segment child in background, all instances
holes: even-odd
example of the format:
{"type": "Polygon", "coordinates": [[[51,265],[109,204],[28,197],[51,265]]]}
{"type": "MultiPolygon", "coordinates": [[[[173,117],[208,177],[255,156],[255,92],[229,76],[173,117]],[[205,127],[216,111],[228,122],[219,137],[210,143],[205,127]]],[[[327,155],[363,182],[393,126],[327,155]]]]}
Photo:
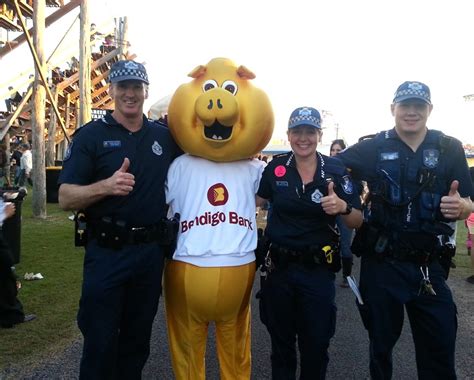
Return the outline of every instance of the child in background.
{"type": "MultiPolygon", "coordinates": [[[[465,220],[465,224],[468,231],[467,232],[466,246],[468,255],[471,256],[471,269],[474,273],[474,256],[471,251],[472,249],[472,242],[474,235],[474,212],[472,212],[469,217],[465,220]]],[[[471,180],[474,184],[474,167],[470,167],[470,172],[471,180]]],[[[465,280],[469,282],[469,283],[474,284],[474,275],[471,275],[465,280]]]]}

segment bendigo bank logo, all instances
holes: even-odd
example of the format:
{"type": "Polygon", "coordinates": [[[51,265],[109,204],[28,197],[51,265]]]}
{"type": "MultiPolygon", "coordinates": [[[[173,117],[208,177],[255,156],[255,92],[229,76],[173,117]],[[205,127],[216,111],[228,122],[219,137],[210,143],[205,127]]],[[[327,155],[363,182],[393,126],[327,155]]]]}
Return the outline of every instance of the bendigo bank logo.
{"type": "Polygon", "coordinates": [[[226,204],[228,200],[228,191],[224,184],[220,183],[216,183],[218,184],[215,184],[209,188],[207,194],[207,198],[210,204],[214,206],[220,206],[226,204]]]}

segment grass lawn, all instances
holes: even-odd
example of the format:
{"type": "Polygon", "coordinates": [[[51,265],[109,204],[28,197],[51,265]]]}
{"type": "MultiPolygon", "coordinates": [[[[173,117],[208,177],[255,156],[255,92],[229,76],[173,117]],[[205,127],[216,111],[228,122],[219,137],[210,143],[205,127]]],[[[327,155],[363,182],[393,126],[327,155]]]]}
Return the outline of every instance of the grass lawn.
{"type": "MultiPolygon", "coordinates": [[[[42,273],[44,280],[30,281],[23,280],[19,296],[27,313],[34,313],[38,315],[38,319],[32,322],[16,326],[12,329],[0,329],[0,371],[10,365],[21,366],[33,366],[39,359],[55,355],[80,334],[76,324],[76,319],[82,276],[83,248],[75,248],[73,244],[73,223],[67,218],[71,213],[61,211],[57,204],[48,204],[47,220],[32,219],[31,197],[27,196],[22,206],[22,238],[21,261],[16,267],[17,274],[21,277],[27,272],[42,273]]],[[[451,276],[467,277],[470,273],[470,257],[465,254],[466,229],[463,222],[459,222],[457,238],[458,252],[456,256],[457,268],[452,270],[451,276]]],[[[260,213],[258,224],[262,228],[265,223],[260,213]]]]}
{"type": "Polygon", "coordinates": [[[73,223],[67,218],[71,213],[60,210],[57,204],[47,204],[47,219],[36,219],[32,217],[31,196],[27,196],[22,205],[22,229],[20,263],[16,265],[16,271],[22,283],[22,287],[19,293],[19,298],[23,304],[26,313],[35,313],[38,317],[36,321],[16,326],[11,329],[0,329],[0,369],[14,363],[27,365],[41,356],[51,355],[56,350],[61,348],[79,333],[75,321],[80,293],[82,274],[83,248],[74,248],[73,241],[73,223]],[[27,281],[22,278],[26,272],[40,273],[45,277],[41,280],[27,281]]]}

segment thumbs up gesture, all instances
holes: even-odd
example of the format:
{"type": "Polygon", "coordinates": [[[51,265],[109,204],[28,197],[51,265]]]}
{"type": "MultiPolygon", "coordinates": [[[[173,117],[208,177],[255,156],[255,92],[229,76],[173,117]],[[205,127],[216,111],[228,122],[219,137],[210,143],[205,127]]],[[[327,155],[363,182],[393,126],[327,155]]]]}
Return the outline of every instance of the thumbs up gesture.
{"type": "Polygon", "coordinates": [[[462,199],[458,191],[459,181],[455,180],[450,184],[450,189],[448,195],[441,197],[440,209],[443,216],[448,219],[458,219],[463,209],[463,204],[462,199]]]}
{"type": "Polygon", "coordinates": [[[133,189],[135,182],[134,175],[128,172],[130,164],[130,160],[126,157],[125,157],[121,166],[107,181],[108,183],[109,194],[119,196],[125,196],[129,194],[133,189]]]}
{"type": "Polygon", "coordinates": [[[345,202],[338,197],[334,190],[334,182],[329,182],[328,187],[328,195],[321,198],[321,205],[326,214],[331,215],[337,215],[345,210],[345,202]]]}

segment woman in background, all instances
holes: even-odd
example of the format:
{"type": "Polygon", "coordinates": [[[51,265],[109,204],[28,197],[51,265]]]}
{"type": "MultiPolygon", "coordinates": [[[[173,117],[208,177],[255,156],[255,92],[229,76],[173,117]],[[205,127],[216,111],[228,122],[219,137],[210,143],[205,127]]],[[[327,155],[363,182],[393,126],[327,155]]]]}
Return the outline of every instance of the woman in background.
{"type": "MultiPolygon", "coordinates": [[[[342,272],[343,278],[340,286],[345,288],[349,287],[347,277],[351,275],[353,262],[353,257],[351,249],[351,245],[354,234],[354,229],[347,227],[343,222],[339,215],[336,219],[337,226],[339,230],[340,234],[340,245],[342,265],[342,272]]],[[[332,142],[330,149],[330,156],[333,157],[346,148],[345,141],[341,139],[337,139],[332,142]]]]}

